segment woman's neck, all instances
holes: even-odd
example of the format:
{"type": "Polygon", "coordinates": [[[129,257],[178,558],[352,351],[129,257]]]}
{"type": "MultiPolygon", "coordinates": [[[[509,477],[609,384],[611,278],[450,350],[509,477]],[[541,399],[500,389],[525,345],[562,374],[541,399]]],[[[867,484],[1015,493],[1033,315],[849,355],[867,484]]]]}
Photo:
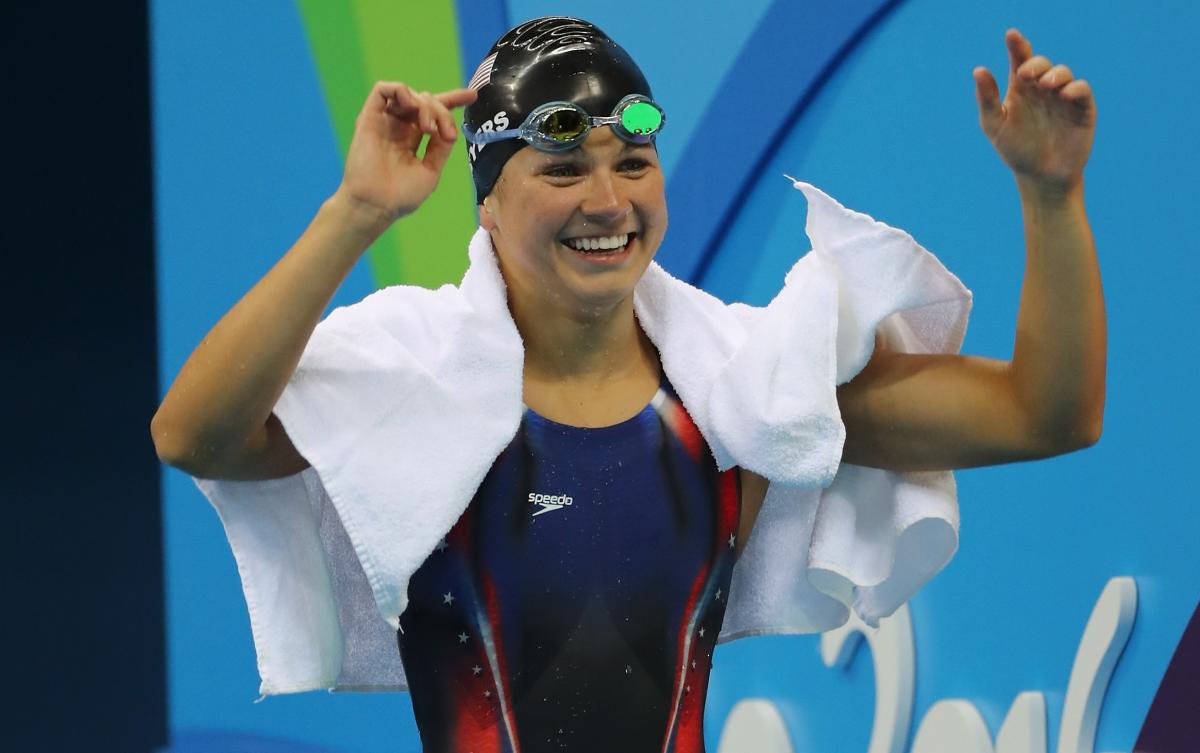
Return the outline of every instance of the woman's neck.
{"type": "Polygon", "coordinates": [[[536,381],[597,387],[658,370],[658,357],[653,345],[637,323],[631,295],[609,308],[586,312],[555,310],[532,310],[510,300],[510,309],[525,346],[525,377],[536,381]]]}

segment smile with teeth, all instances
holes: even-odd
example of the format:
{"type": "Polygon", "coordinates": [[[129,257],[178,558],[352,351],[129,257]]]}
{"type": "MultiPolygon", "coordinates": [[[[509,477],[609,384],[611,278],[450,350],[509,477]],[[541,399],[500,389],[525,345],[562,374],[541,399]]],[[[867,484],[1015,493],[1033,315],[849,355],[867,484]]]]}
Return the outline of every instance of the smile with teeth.
{"type": "Polygon", "coordinates": [[[578,251],[590,252],[601,251],[618,251],[624,248],[632,237],[636,237],[636,233],[628,233],[624,234],[604,237],[569,238],[561,241],[566,245],[578,251]]]}

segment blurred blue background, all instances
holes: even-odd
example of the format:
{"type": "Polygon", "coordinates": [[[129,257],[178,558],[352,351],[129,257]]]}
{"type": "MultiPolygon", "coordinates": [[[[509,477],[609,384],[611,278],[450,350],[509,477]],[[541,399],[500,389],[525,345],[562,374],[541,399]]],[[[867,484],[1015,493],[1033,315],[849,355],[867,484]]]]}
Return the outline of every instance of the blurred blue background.
{"type": "MultiPolygon", "coordinates": [[[[1186,474],[1195,444],[1197,350],[1182,340],[1199,319],[1193,293],[1200,267],[1186,237],[1198,186],[1191,83],[1200,6],[1182,1],[1137,5],[1076,2],[910,0],[881,6],[883,11],[842,49],[813,59],[811,41],[841,32],[821,3],[799,3],[802,29],[762,29],[761,21],[780,9],[766,0],[704,4],[677,1],[628,5],[511,0],[497,7],[511,23],[550,13],[580,15],[598,24],[640,61],[670,119],[659,145],[671,182],[671,229],[662,259],[671,271],[690,270],[696,249],[669,245],[691,225],[704,225],[705,194],[745,193],[711,241],[700,284],[723,299],[764,304],[781,285],[783,274],[809,247],[804,231],[806,203],[780,176],[784,172],[813,183],[846,205],[911,233],[975,292],[975,306],[963,352],[999,358],[1011,356],[1024,260],[1021,216],[1014,181],[978,127],[972,67],[985,64],[1005,86],[1004,31],[1015,26],[1044,54],[1093,84],[1100,122],[1086,178],[1087,207],[1098,246],[1109,316],[1108,397],[1104,437],[1094,448],[1053,460],[958,472],[962,546],[951,564],[912,600],[917,679],[913,727],[940,698],[967,698],[980,709],[994,736],[1017,692],[1037,689],[1046,693],[1052,751],[1071,663],[1091,608],[1110,576],[1133,575],[1139,588],[1138,619],[1105,701],[1095,749],[1130,751],[1200,591],[1194,552],[1200,519],[1186,474]],[[692,151],[723,113],[739,125],[721,147],[757,166],[748,184],[731,178],[718,155],[692,151]],[[755,128],[758,108],[794,114],[780,130],[755,128]],[[806,101],[795,76],[814,66],[823,72],[806,101]],[[766,33],[796,45],[747,47],[766,33]]],[[[155,2],[151,4],[160,377],[163,392],[203,335],[285,252],[341,178],[341,159],[300,11],[293,3],[155,2]]],[[[164,467],[163,482],[170,724],[178,751],[201,744],[206,731],[248,734],[347,753],[420,750],[408,695],[309,693],[254,702],[258,681],[248,619],[233,559],[217,517],[186,474],[164,467]]],[[[708,702],[705,737],[712,752],[732,704],[746,697],[768,697],[782,709],[796,750],[866,750],[874,699],[869,652],[862,651],[848,669],[826,669],[819,660],[817,635],[742,639],[718,648],[708,702]]],[[[351,304],[375,288],[368,268],[360,262],[332,304],[351,304]]],[[[435,247],[429,253],[463,255],[465,247],[435,247]]]]}

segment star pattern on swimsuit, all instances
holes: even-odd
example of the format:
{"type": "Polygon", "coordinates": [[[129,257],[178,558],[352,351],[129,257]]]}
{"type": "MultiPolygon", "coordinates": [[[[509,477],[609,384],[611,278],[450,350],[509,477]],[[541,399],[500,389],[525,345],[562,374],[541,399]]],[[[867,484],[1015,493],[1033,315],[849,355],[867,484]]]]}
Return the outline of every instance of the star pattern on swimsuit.
{"type": "Polygon", "coordinates": [[[715,597],[717,600],[721,600],[722,593],[722,589],[718,589],[716,592],[715,597]]]}
{"type": "Polygon", "coordinates": [[[453,602],[455,598],[449,590],[443,597],[443,603],[449,605],[453,602]]]}
{"type": "Polygon", "coordinates": [[[459,643],[461,644],[465,644],[469,636],[464,632],[463,632],[458,635],[459,643]]]}
{"type": "Polygon", "coordinates": [[[485,698],[490,698],[491,696],[491,691],[489,690],[485,690],[484,693],[485,698]]]}
{"type": "Polygon", "coordinates": [[[445,538],[441,538],[435,548],[437,552],[441,552],[445,550],[448,545],[445,538]]]}
{"type": "Polygon", "coordinates": [[[734,548],[735,544],[735,536],[734,534],[730,534],[730,536],[728,540],[728,545],[730,548],[734,548]]]}
{"type": "Polygon", "coordinates": [[[699,637],[704,637],[706,630],[703,626],[699,630],[699,637]]]}

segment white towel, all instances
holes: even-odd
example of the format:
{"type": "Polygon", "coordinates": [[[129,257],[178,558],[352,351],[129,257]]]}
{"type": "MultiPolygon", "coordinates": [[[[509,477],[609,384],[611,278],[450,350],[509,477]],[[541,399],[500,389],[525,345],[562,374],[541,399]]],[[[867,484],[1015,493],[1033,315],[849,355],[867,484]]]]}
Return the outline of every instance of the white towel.
{"type": "MultiPolygon", "coordinates": [[[[237,563],[247,601],[264,696],[322,688],[334,690],[407,689],[395,637],[411,577],[466,508],[492,463],[516,433],[522,414],[523,344],[507,308],[505,288],[487,232],[478,229],[470,244],[470,266],[458,287],[390,286],[329,314],[317,327],[274,411],[311,468],[287,478],[258,482],[195,480],[221,517],[237,563]]],[[[950,472],[896,473],[839,463],[845,436],[835,389],[861,371],[872,352],[877,331],[890,349],[916,353],[957,352],[965,335],[971,292],[908,234],[843,207],[809,183],[795,182],[810,203],[806,230],[813,247],[787,274],[782,291],[765,307],[727,304],[650,264],[633,295],[636,317],[660,353],[664,369],[723,470],[741,465],[771,480],[757,524],[735,569],[720,642],[755,634],[825,631],[845,623],[851,607],[870,625],[894,611],[948,562],[957,547],[958,513],[954,481],[950,472]]]]}

